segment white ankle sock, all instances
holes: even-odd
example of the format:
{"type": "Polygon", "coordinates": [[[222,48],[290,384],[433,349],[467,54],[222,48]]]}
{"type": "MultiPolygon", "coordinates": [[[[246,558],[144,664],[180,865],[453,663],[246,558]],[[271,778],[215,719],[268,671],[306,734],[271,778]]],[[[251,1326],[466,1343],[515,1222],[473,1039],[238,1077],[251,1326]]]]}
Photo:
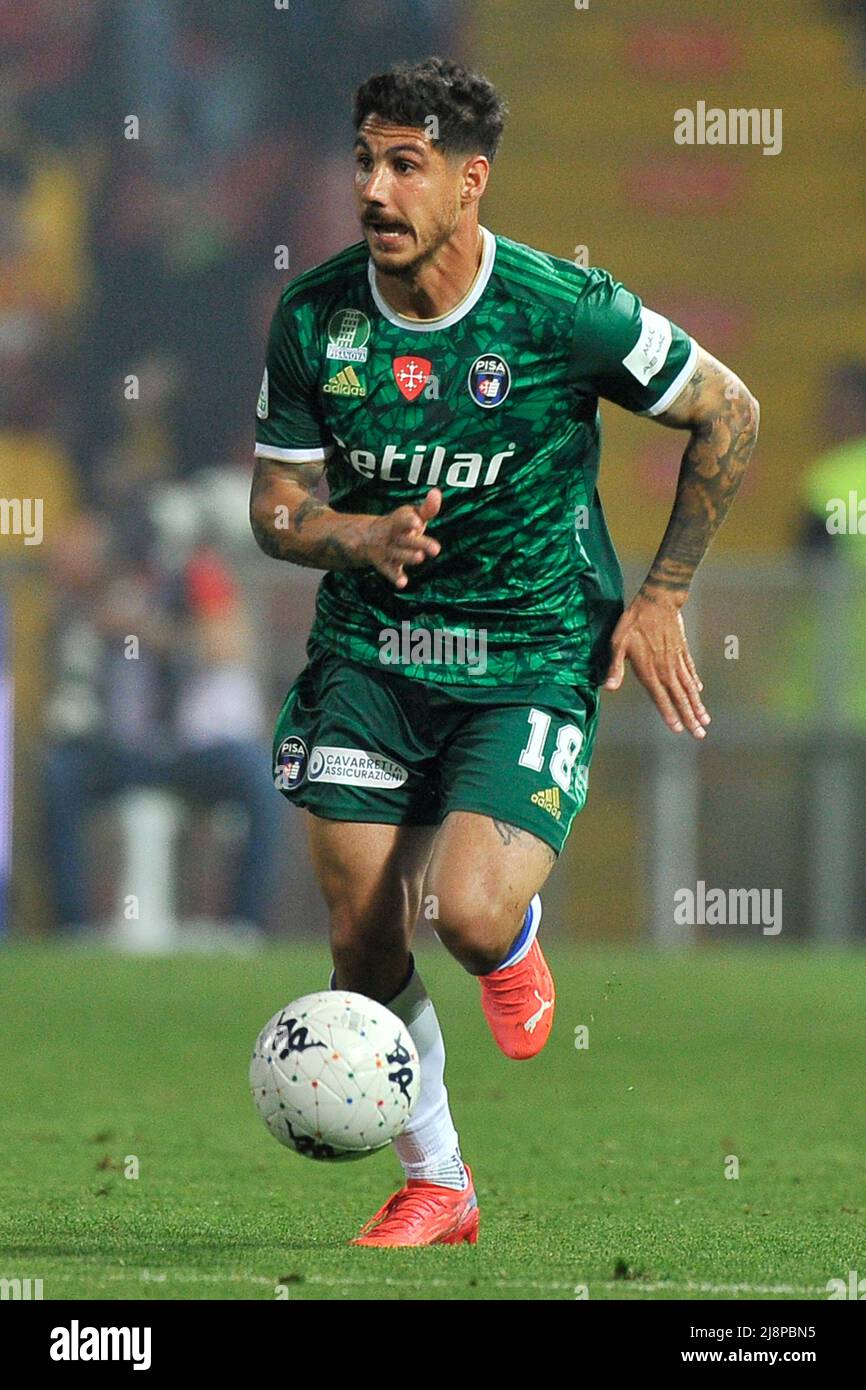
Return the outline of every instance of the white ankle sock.
{"type": "Polygon", "coordinates": [[[417,971],[413,970],[411,977],[399,994],[387,1002],[387,1006],[404,1022],[416,1046],[421,1068],[421,1090],[416,1109],[407,1127],[393,1145],[407,1178],[420,1179],[460,1190],[468,1187],[469,1179],[460,1154],[458,1136],[451,1116],[444,1079],[445,1057],[444,1042],[434,1006],[417,971]]]}
{"type": "Polygon", "coordinates": [[[496,969],[503,970],[523,960],[530,950],[537,936],[542,914],[542,906],[540,897],[537,893],[531,900],[525,916],[521,930],[511,947],[508,954],[496,969]]]}

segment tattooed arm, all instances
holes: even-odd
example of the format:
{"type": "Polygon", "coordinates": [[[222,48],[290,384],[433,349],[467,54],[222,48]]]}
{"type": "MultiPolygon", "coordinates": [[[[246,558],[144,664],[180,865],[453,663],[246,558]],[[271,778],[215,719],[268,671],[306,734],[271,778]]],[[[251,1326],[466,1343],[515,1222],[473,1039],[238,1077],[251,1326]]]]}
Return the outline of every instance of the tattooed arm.
{"type": "Polygon", "coordinates": [[[687,644],[681,613],[696,569],[728,511],[741,482],[758,433],[759,404],[735,374],[701,348],[695,372],[672,406],[656,418],[662,424],[692,432],[681,465],[672,515],[647,578],[615,629],[612,639],[612,660],[605,686],[617,690],[622,683],[626,658],[640,681],[650,693],[669,728],[680,734],[685,726],[698,738],[703,738],[710,719],[699,696],[702,686],[687,644]]]}
{"type": "Polygon", "coordinates": [[[656,417],[659,422],[675,428],[691,429],[691,437],[683,458],[672,515],[642,592],[656,597],[660,591],[686,593],[695,571],[729,509],[739,487],[758,434],[759,404],[735,374],[701,348],[697,367],[683,391],[668,410],[656,417]]]}
{"type": "Polygon", "coordinates": [[[250,496],[250,524],[257,543],[268,556],[304,566],[328,570],[375,568],[401,590],[409,582],[404,567],[417,565],[439,553],[440,543],[425,533],[427,522],[437,515],[443,497],[438,489],[431,489],[419,507],[403,506],[384,516],[337,512],[313,494],[322,474],[323,464],[285,464],[257,457],[250,496]]]}

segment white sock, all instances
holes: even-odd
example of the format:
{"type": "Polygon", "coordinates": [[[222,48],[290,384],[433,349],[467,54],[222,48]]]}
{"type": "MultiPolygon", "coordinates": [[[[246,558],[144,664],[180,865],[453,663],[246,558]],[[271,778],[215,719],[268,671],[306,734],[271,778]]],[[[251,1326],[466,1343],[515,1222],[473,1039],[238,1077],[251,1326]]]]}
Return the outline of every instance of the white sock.
{"type": "Polygon", "coordinates": [[[464,1191],[469,1181],[460,1153],[458,1136],[452,1119],[444,1080],[445,1054],[444,1042],[434,1006],[417,971],[413,968],[410,978],[399,994],[386,1003],[406,1026],[415,1044],[421,1068],[421,1091],[415,1111],[408,1125],[393,1145],[407,1178],[420,1179],[464,1191]]]}
{"type": "Polygon", "coordinates": [[[520,932],[510,948],[509,953],[496,969],[503,970],[523,960],[530,950],[537,936],[542,914],[542,906],[540,897],[537,893],[531,900],[520,932]]]}

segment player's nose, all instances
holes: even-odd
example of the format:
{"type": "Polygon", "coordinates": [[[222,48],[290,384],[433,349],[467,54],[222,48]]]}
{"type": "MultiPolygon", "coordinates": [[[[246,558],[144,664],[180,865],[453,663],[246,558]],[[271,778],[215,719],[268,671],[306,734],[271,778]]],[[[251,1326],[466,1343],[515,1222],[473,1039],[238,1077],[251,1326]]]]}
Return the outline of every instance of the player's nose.
{"type": "Polygon", "coordinates": [[[388,190],[387,180],[389,172],[381,166],[375,166],[363,184],[361,190],[362,201],[367,205],[374,203],[384,207],[387,202],[388,190]]]}

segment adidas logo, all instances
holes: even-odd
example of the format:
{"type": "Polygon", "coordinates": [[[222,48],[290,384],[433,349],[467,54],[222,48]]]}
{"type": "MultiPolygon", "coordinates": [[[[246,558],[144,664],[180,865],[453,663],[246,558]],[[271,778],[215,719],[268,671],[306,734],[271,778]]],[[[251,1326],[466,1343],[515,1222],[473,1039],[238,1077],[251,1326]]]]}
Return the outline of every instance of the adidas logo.
{"type": "Polygon", "coordinates": [[[347,365],[324,384],[323,391],[327,393],[355,397],[362,397],[366,395],[366,388],[360,380],[353,366],[347,365]]]}
{"type": "Polygon", "coordinates": [[[531,801],[545,810],[557,820],[561,820],[561,809],[560,792],[558,788],[552,788],[532,793],[531,801]]]}

